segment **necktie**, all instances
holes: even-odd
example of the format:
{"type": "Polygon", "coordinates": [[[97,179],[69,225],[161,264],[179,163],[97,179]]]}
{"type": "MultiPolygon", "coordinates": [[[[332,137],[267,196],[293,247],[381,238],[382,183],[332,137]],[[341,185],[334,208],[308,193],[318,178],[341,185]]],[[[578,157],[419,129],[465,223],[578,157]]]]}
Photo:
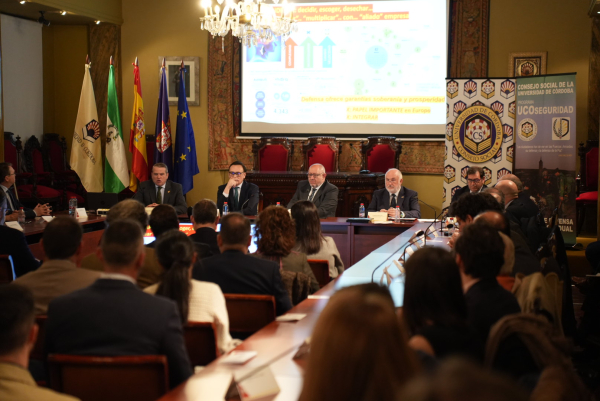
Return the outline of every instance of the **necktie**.
{"type": "Polygon", "coordinates": [[[162,187],[158,187],[157,192],[156,198],[156,202],[157,204],[161,204],[163,203],[162,188],[164,187],[160,186],[162,187]]]}
{"type": "Polygon", "coordinates": [[[311,188],[311,191],[309,195],[308,201],[311,201],[312,202],[314,197],[316,193],[316,192],[315,188],[311,188]]]}
{"type": "Polygon", "coordinates": [[[238,210],[238,192],[239,188],[238,187],[234,187],[233,190],[232,209],[233,210],[238,210]]]}
{"type": "Polygon", "coordinates": [[[392,194],[392,198],[390,204],[390,208],[395,208],[397,206],[396,195],[397,194],[392,194]]]}

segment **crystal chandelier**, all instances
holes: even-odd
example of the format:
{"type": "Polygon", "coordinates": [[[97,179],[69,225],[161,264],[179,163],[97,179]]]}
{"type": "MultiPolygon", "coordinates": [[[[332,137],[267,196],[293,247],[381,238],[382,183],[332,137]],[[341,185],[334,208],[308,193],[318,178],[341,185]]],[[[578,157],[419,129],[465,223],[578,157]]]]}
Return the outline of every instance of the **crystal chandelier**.
{"type": "MultiPolygon", "coordinates": [[[[273,5],[265,3],[265,0],[239,0],[237,4],[232,0],[228,0],[221,11],[221,6],[224,0],[217,0],[218,4],[212,7],[211,0],[203,0],[202,5],[205,11],[205,16],[201,18],[201,29],[206,30],[214,37],[219,36],[223,38],[231,31],[232,35],[238,38],[241,43],[248,47],[257,45],[259,41],[267,41],[279,36],[287,36],[298,31],[297,22],[293,17],[293,8],[287,4],[287,0],[276,11],[273,5]]],[[[280,0],[273,0],[274,5],[278,4],[280,0]]]]}

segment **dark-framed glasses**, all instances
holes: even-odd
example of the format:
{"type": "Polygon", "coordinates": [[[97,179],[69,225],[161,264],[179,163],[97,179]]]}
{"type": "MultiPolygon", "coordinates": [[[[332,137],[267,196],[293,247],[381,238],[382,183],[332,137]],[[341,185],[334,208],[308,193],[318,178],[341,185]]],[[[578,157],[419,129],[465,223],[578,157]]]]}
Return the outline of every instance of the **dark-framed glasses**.
{"type": "Polygon", "coordinates": [[[233,177],[238,177],[242,175],[243,174],[245,173],[241,172],[231,172],[230,170],[229,175],[233,177]]]}

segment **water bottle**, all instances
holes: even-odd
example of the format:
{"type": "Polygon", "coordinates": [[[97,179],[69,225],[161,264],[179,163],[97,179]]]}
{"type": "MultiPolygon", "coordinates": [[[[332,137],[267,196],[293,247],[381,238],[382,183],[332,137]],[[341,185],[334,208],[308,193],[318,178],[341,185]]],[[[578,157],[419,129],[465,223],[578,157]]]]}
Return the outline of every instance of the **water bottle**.
{"type": "Polygon", "coordinates": [[[399,223],[400,221],[401,216],[400,207],[398,206],[396,206],[395,215],[395,222],[399,223]]]}
{"type": "Polygon", "coordinates": [[[69,200],[69,216],[75,218],[77,218],[77,209],[78,205],[77,198],[75,197],[71,197],[69,200]]]}
{"type": "Polygon", "coordinates": [[[223,206],[223,214],[222,212],[223,216],[224,216],[228,214],[228,204],[226,201],[223,206]]]}
{"type": "Polygon", "coordinates": [[[21,206],[18,212],[18,223],[20,224],[24,224],[25,222],[25,214],[23,206],[22,208],[21,206]]]}
{"type": "Polygon", "coordinates": [[[278,206],[281,206],[280,202],[278,202],[277,201],[276,206],[280,207],[278,206]]]}
{"type": "Polygon", "coordinates": [[[364,203],[361,203],[359,209],[359,217],[361,218],[365,218],[366,216],[364,203]]]}

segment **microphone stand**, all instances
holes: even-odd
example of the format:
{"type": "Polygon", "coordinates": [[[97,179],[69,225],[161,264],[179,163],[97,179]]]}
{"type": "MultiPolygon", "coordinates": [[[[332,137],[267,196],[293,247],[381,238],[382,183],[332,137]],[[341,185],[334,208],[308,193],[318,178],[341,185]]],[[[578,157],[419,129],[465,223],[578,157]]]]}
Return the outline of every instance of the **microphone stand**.
{"type": "MultiPolygon", "coordinates": [[[[423,230],[420,230],[411,236],[411,238],[406,242],[408,243],[407,247],[412,245],[421,238],[418,238],[425,233],[423,230]]],[[[383,263],[382,263],[373,270],[371,280],[372,284],[374,281],[374,275],[377,270],[381,267],[383,263]]],[[[406,251],[406,246],[403,253],[403,259],[406,251]]]]}
{"type": "Polygon", "coordinates": [[[434,221],[429,225],[425,231],[424,242],[424,246],[428,245],[427,244],[427,238],[429,234],[429,231],[432,226],[434,226],[434,233],[435,231],[435,227],[434,225],[439,217],[441,217],[441,215],[445,212],[441,211],[440,214],[434,217],[434,221]]]}
{"type": "Polygon", "coordinates": [[[435,208],[425,202],[420,199],[416,199],[419,200],[417,201],[427,206],[432,210],[433,210],[434,214],[434,218],[436,215],[436,213],[435,208]]]}

